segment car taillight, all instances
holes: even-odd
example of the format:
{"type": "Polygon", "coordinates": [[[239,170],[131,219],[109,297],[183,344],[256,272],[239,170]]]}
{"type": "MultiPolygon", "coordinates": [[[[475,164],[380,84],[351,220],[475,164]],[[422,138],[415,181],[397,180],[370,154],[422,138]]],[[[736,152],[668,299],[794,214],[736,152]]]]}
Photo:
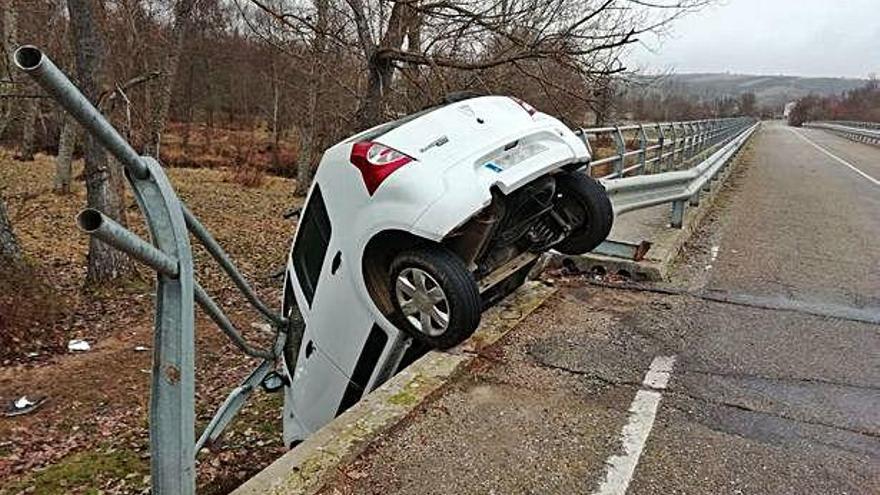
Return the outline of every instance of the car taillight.
{"type": "Polygon", "coordinates": [[[516,97],[509,97],[514,101],[526,111],[532,117],[537,111],[533,106],[526,102],[516,97]]]}
{"type": "Polygon", "coordinates": [[[355,143],[352,149],[350,159],[351,163],[359,169],[369,194],[372,195],[384,180],[397,169],[411,162],[413,158],[393,149],[378,143],[366,141],[355,143]]]}

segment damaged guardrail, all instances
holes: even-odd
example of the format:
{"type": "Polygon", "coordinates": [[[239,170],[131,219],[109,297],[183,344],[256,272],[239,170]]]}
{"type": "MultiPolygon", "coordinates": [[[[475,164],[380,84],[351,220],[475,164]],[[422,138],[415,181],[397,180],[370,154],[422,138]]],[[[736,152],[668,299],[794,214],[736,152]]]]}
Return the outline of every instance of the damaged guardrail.
{"type": "Polygon", "coordinates": [[[851,140],[874,145],[880,145],[880,123],[866,122],[838,121],[833,121],[829,122],[812,122],[804,124],[804,127],[822,129],[835,133],[851,140]]]}
{"type": "Polygon", "coordinates": [[[139,156],[132,147],[47,56],[34,46],[24,46],[15,51],[14,60],[19,69],[31,76],[46,92],[123,165],[126,178],[145,218],[153,243],[148,242],[96,210],[87,209],[80,213],[77,220],[81,229],[157,271],[157,294],[149,417],[152,493],[159,495],[189,495],[195,493],[195,457],[205,443],[215,441],[242,407],[250,394],[261,384],[268,389],[289,331],[302,332],[301,318],[294,309],[289,316],[277,314],[262,301],[215,239],[179,199],[160,164],[151,157],[139,156]],[[196,441],[195,433],[194,306],[196,302],[241,352],[262,361],[246,379],[232,391],[196,441]],[[271,348],[262,349],[249,344],[217,304],[195,279],[190,234],[203,245],[247,300],[275,331],[271,348]]]}

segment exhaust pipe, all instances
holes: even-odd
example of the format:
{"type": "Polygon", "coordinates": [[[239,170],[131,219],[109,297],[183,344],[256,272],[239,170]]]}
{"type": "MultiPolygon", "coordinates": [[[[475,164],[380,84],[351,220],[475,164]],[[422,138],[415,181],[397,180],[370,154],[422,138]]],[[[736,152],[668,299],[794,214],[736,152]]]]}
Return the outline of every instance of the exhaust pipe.
{"type": "Polygon", "coordinates": [[[16,66],[31,77],[84,128],[90,132],[128,171],[133,177],[143,180],[149,178],[149,170],[137,153],[131,146],[53,62],[35,46],[26,45],[18,48],[13,55],[16,66]]]}

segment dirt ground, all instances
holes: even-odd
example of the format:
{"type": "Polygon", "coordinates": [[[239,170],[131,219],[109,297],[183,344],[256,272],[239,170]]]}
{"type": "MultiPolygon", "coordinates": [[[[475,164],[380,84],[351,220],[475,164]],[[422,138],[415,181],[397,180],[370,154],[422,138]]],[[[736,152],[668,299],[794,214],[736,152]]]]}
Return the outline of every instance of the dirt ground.
{"type": "MultiPolygon", "coordinates": [[[[75,181],[71,195],[61,196],[51,193],[54,157],[39,155],[34,162],[16,162],[8,151],[0,150],[0,180],[15,229],[36,278],[43,282],[39,298],[50,300],[35,301],[27,279],[13,280],[7,267],[2,297],[33,318],[10,323],[8,314],[0,316],[11,328],[0,352],[0,407],[21,396],[47,397],[47,402],[33,413],[15,417],[0,417],[0,493],[145,493],[149,485],[148,410],[153,311],[153,274],[140,266],[139,275],[115,286],[84,291],[87,237],[76,229],[74,215],[85,206],[84,182],[75,181]],[[86,339],[92,346],[89,352],[67,352],[67,341],[74,338],[86,339]]],[[[228,169],[170,169],[169,174],[181,197],[213,233],[266,300],[279,305],[281,280],[270,277],[281,268],[296,223],[282,218],[283,213],[301,201],[292,197],[293,181],[268,176],[259,188],[246,188],[230,181],[228,169]]],[[[280,397],[258,393],[218,444],[198,456],[199,493],[224,494],[285,451],[280,439],[280,397]]],[[[232,388],[258,363],[236,351],[206,317],[197,311],[197,434],[232,388]]],[[[251,324],[260,321],[203,251],[196,250],[197,278],[225,309],[247,338],[265,344],[271,337],[251,324]]],[[[147,236],[137,208],[128,197],[130,228],[147,236]]]]}

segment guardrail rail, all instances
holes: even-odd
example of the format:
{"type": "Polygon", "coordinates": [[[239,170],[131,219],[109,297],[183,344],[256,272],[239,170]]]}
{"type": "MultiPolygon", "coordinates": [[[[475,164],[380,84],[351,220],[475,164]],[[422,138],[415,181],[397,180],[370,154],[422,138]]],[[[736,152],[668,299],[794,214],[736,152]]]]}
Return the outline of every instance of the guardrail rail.
{"type": "MultiPolygon", "coordinates": [[[[665,203],[672,203],[671,227],[681,228],[687,204],[698,205],[701,193],[708,190],[711,180],[717,177],[729,160],[757,127],[757,121],[749,116],[722,119],[644,124],[581,129],[577,131],[586,142],[594,159],[587,172],[602,182],[608,193],[616,215],[665,203]]],[[[617,249],[607,244],[598,248],[599,253],[610,249],[616,253],[617,249]]]]}
{"type": "Polygon", "coordinates": [[[810,122],[803,125],[804,127],[820,129],[826,130],[851,140],[873,145],[880,145],[880,123],[874,122],[838,121],[821,121],[817,122],[810,122]]]}

